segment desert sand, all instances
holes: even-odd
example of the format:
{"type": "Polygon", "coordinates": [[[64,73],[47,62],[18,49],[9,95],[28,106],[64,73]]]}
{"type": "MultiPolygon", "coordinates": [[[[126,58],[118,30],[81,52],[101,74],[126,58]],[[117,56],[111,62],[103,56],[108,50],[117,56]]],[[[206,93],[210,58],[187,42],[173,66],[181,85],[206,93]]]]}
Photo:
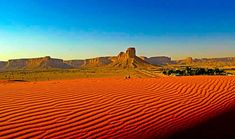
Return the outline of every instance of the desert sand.
{"type": "Polygon", "coordinates": [[[163,138],[174,133],[191,127],[225,112],[235,107],[235,77],[222,77],[216,76],[212,77],[206,76],[198,76],[196,77],[172,77],[132,79],[127,80],[120,78],[99,78],[68,80],[64,80],[37,82],[14,82],[0,81],[0,138],[95,138],[163,138]]]}

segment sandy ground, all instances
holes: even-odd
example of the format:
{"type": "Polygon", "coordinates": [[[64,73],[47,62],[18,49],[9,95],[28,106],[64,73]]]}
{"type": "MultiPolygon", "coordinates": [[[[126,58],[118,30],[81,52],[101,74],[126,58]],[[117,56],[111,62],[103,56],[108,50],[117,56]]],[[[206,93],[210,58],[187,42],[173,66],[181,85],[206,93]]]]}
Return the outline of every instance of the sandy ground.
{"type": "Polygon", "coordinates": [[[134,79],[127,80],[121,79],[104,79],[100,78],[92,79],[64,80],[56,81],[34,82],[14,82],[0,81],[0,138],[95,138],[164,138],[171,134],[191,127],[225,112],[235,107],[235,77],[219,77],[199,76],[197,77],[168,77],[156,78],[134,79]]]}

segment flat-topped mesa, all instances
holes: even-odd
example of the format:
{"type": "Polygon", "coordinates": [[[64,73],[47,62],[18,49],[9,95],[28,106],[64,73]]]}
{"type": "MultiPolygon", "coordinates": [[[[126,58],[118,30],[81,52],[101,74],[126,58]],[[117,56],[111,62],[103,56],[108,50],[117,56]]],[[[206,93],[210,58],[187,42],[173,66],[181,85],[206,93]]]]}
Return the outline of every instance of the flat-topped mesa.
{"type": "Polygon", "coordinates": [[[87,67],[95,67],[104,66],[112,63],[111,58],[112,57],[98,57],[96,58],[86,59],[84,65],[82,66],[87,67]]]}
{"type": "Polygon", "coordinates": [[[151,64],[154,65],[163,65],[170,64],[172,62],[170,57],[162,56],[152,57],[148,57],[150,58],[144,57],[143,56],[139,58],[144,59],[142,60],[146,61],[151,64]]]}
{"type": "Polygon", "coordinates": [[[131,47],[127,49],[126,52],[127,58],[135,58],[136,56],[136,49],[133,47],[131,47]]]}
{"type": "Polygon", "coordinates": [[[117,57],[113,58],[113,63],[110,65],[114,67],[128,68],[132,68],[147,67],[152,67],[152,65],[151,65],[147,62],[143,60],[137,56],[136,55],[136,49],[132,47],[131,47],[126,50],[126,54],[125,52],[120,52],[117,57]]]}
{"type": "Polygon", "coordinates": [[[192,64],[194,61],[192,57],[187,57],[187,58],[179,60],[176,60],[176,63],[181,64],[192,64]]]}
{"type": "Polygon", "coordinates": [[[70,68],[70,66],[64,63],[62,59],[58,59],[52,58],[48,56],[44,57],[35,58],[21,59],[15,59],[9,60],[5,68],[10,70],[23,69],[40,69],[57,68],[62,68],[62,69],[66,68],[70,68]]]}

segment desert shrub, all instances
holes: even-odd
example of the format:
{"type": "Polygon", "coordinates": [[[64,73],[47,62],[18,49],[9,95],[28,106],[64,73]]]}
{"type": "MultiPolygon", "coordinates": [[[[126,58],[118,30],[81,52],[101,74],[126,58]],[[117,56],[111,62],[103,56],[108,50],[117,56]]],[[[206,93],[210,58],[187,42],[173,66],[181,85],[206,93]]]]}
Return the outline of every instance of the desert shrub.
{"type": "Polygon", "coordinates": [[[165,70],[164,69],[163,74],[167,75],[171,75],[173,74],[177,76],[186,76],[201,75],[226,75],[226,72],[223,70],[216,68],[217,69],[213,69],[197,68],[193,69],[190,67],[186,67],[186,69],[182,70],[176,69],[178,70],[165,70]]]}

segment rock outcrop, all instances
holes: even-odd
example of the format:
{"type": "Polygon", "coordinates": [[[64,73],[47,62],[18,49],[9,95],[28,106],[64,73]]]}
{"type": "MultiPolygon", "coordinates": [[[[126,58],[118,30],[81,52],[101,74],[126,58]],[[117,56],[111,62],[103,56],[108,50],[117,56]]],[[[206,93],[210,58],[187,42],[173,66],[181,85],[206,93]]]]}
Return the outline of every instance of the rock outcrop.
{"type": "Polygon", "coordinates": [[[198,59],[194,59],[194,62],[235,62],[235,57],[225,57],[223,58],[206,58],[198,59]]]}
{"type": "Polygon", "coordinates": [[[193,59],[193,63],[191,64],[198,66],[204,66],[219,67],[234,66],[235,66],[235,57],[226,57],[222,58],[207,58],[197,59],[193,59]]]}
{"type": "Polygon", "coordinates": [[[176,60],[176,63],[179,64],[192,64],[194,61],[192,57],[187,57],[187,58],[179,60],[176,60]]]}
{"type": "Polygon", "coordinates": [[[56,68],[61,69],[73,68],[92,67],[106,67],[129,68],[147,68],[160,65],[173,64],[182,64],[196,66],[211,66],[220,67],[231,66],[235,66],[235,57],[215,58],[210,58],[194,59],[191,57],[185,58],[187,59],[173,61],[170,57],[163,56],[155,57],[139,57],[136,55],[136,51],[134,47],[126,49],[126,52],[120,52],[117,56],[101,57],[94,58],[82,60],[71,60],[63,61],[62,59],[58,59],[52,58],[48,56],[40,58],[24,59],[16,59],[10,60],[6,62],[0,61],[0,70],[11,70],[34,69],[52,69],[56,68]]]}
{"type": "Polygon", "coordinates": [[[86,67],[97,67],[104,66],[108,65],[112,63],[112,58],[110,57],[96,57],[98,58],[86,59],[85,62],[83,66],[86,67]]]}
{"type": "Polygon", "coordinates": [[[114,67],[131,68],[150,67],[153,65],[151,65],[147,62],[141,59],[140,57],[136,56],[136,52],[135,48],[129,48],[125,51],[127,52],[120,52],[118,56],[113,58],[113,63],[111,65],[114,67]]]}
{"type": "Polygon", "coordinates": [[[25,59],[15,59],[13,60],[9,60],[6,66],[7,69],[22,69],[27,66],[27,60],[25,59]]]}
{"type": "Polygon", "coordinates": [[[170,57],[163,56],[155,57],[149,57],[151,58],[143,57],[144,56],[140,57],[142,59],[153,65],[162,65],[171,64],[171,62],[172,62],[170,57]]]}
{"type": "Polygon", "coordinates": [[[182,64],[196,66],[214,66],[218,67],[231,66],[235,66],[235,57],[215,58],[210,58],[194,59],[191,57],[185,58],[187,59],[173,61],[170,57],[163,56],[153,57],[147,58],[149,57],[138,57],[136,54],[136,49],[132,47],[126,50],[126,52],[121,52],[116,56],[112,56],[100,57],[82,60],[69,60],[63,61],[62,59],[58,59],[52,58],[48,56],[39,58],[23,59],[16,59],[10,60],[6,62],[0,61],[0,70],[12,70],[35,69],[60,69],[75,68],[98,67],[105,67],[126,68],[151,68],[154,66],[170,64],[182,64]]]}
{"type": "Polygon", "coordinates": [[[0,62],[0,70],[5,68],[7,64],[7,62],[1,61],[0,62]]]}
{"type": "Polygon", "coordinates": [[[135,48],[131,47],[132,48],[128,48],[126,51],[126,54],[127,58],[136,58],[136,52],[135,48]]]}
{"type": "Polygon", "coordinates": [[[41,69],[58,68],[62,68],[62,69],[66,68],[70,68],[70,66],[64,63],[62,59],[54,59],[48,56],[40,58],[24,59],[19,59],[9,60],[7,63],[5,68],[10,70],[27,69],[41,69]]]}
{"type": "Polygon", "coordinates": [[[65,63],[72,67],[73,68],[91,67],[99,67],[106,66],[112,63],[113,61],[112,62],[112,57],[96,57],[98,58],[94,58],[82,60],[68,60],[63,62],[65,63]]]}
{"type": "Polygon", "coordinates": [[[85,60],[68,60],[63,62],[73,68],[82,68],[80,67],[84,66],[85,62],[85,60]]]}
{"type": "Polygon", "coordinates": [[[192,57],[188,57],[185,59],[185,63],[188,64],[194,63],[193,62],[193,58],[192,57]]]}
{"type": "Polygon", "coordinates": [[[206,66],[217,67],[231,66],[235,66],[235,57],[231,57],[217,58],[209,58],[193,59],[192,57],[188,57],[188,58],[182,60],[178,60],[177,59],[176,64],[182,64],[196,66],[203,66],[208,67],[206,66]]]}

